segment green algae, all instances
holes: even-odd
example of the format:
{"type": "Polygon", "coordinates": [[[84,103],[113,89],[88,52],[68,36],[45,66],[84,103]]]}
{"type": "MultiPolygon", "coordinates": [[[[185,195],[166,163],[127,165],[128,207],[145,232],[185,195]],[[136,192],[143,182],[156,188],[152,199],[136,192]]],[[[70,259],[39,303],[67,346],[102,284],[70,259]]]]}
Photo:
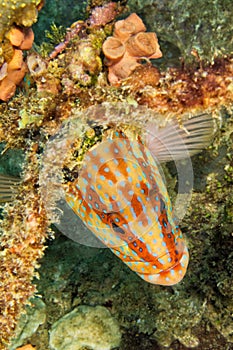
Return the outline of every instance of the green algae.
{"type": "Polygon", "coordinates": [[[38,46],[45,41],[45,30],[50,31],[51,26],[54,22],[58,28],[61,26],[66,28],[70,26],[73,22],[77,21],[77,19],[81,20],[86,18],[86,14],[87,0],[80,0],[75,2],[75,4],[73,0],[62,1],[62,0],[55,1],[51,0],[46,0],[45,4],[40,13],[39,18],[37,22],[33,27],[35,35],[35,41],[38,46]],[[67,16],[63,14],[68,14],[67,16]]]}
{"type": "MultiPolygon", "coordinates": [[[[159,40],[171,43],[180,50],[180,55],[187,64],[197,60],[213,63],[214,58],[232,54],[233,48],[233,44],[232,37],[233,33],[232,24],[233,9],[231,0],[207,0],[209,1],[195,0],[188,1],[183,0],[177,1],[167,0],[163,1],[155,0],[128,0],[129,9],[136,12],[144,19],[146,24],[149,28],[157,33],[159,40]]],[[[163,43],[161,46],[163,52],[163,43]]]]}
{"type": "Polygon", "coordinates": [[[53,51],[55,46],[64,41],[66,32],[66,28],[63,26],[62,25],[58,26],[54,23],[52,23],[49,30],[45,30],[45,40],[47,39],[47,41],[44,41],[37,47],[38,52],[40,53],[43,58],[45,58],[53,51]]]}

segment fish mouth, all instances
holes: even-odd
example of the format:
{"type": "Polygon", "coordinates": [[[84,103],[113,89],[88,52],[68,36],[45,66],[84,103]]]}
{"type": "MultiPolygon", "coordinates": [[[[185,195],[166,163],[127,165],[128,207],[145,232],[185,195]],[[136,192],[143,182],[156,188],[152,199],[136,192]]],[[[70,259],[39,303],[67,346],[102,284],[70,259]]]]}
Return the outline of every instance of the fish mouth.
{"type": "Polygon", "coordinates": [[[185,245],[184,250],[181,259],[178,261],[172,266],[158,273],[154,274],[147,273],[143,274],[137,273],[143,280],[152,284],[155,284],[167,286],[171,286],[177,284],[182,281],[186,273],[189,261],[189,255],[187,247],[185,245]]]}

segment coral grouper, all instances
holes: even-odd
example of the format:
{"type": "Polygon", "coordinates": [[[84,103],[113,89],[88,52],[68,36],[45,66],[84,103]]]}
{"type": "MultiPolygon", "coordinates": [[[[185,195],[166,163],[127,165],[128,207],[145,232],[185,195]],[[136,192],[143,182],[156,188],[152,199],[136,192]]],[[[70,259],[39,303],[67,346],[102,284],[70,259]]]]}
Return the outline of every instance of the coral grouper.
{"type": "Polygon", "coordinates": [[[189,150],[191,154],[195,153],[205,144],[211,133],[211,126],[210,116],[205,114],[193,117],[184,123],[184,129],[179,133],[178,123],[169,123],[163,128],[159,129],[156,123],[147,125],[151,132],[145,138],[145,143],[138,134],[134,140],[127,136],[127,132],[117,128],[107,135],[106,139],[91,148],[85,155],[80,173],[76,180],[68,183],[66,191],[66,201],[76,214],[80,217],[87,227],[129,267],[145,280],[154,284],[171,285],[179,282],[185,274],[188,263],[188,252],[185,241],[173,215],[171,204],[164,181],[160,173],[157,160],[165,160],[181,158],[185,150],[189,150]],[[179,136],[174,138],[175,132],[179,136]]]}

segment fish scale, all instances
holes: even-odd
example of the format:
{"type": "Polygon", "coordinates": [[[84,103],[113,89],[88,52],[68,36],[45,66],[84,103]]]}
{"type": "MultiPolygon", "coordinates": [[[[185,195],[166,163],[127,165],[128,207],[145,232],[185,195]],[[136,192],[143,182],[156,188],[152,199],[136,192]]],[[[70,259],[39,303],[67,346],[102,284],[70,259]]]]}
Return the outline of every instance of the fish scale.
{"type": "Polygon", "coordinates": [[[66,194],[66,201],[91,231],[123,261],[127,266],[138,274],[143,279],[154,284],[171,285],[181,281],[186,271],[188,263],[188,252],[181,232],[174,221],[169,197],[158,167],[152,154],[145,146],[139,137],[134,141],[130,140],[123,131],[115,131],[113,135],[91,149],[86,153],[81,171],[78,178],[73,182],[68,183],[66,194]]]}

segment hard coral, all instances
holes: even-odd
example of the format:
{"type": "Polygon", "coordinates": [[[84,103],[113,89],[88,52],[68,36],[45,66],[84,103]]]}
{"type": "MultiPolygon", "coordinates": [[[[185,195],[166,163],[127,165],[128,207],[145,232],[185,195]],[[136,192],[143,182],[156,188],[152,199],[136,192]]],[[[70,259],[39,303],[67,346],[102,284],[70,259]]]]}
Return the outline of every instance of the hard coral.
{"type": "Polygon", "coordinates": [[[7,31],[9,31],[13,24],[15,23],[20,26],[30,27],[34,23],[36,22],[37,18],[37,14],[44,2],[43,0],[17,0],[19,1],[11,0],[6,1],[1,1],[0,8],[0,40],[2,41],[7,31]]]}
{"type": "Polygon", "coordinates": [[[153,33],[145,33],[146,27],[140,18],[134,13],[124,20],[117,21],[115,25],[113,36],[107,38],[107,39],[104,43],[102,48],[106,58],[106,63],[108,67],[108,77],[109,81],[112,85],[116,85],[123,79],[128,77],[137,67],[141,66],[140,61],[143,59],[149,59],[158,58],[162,56],[155,32],[153,33]]]}

